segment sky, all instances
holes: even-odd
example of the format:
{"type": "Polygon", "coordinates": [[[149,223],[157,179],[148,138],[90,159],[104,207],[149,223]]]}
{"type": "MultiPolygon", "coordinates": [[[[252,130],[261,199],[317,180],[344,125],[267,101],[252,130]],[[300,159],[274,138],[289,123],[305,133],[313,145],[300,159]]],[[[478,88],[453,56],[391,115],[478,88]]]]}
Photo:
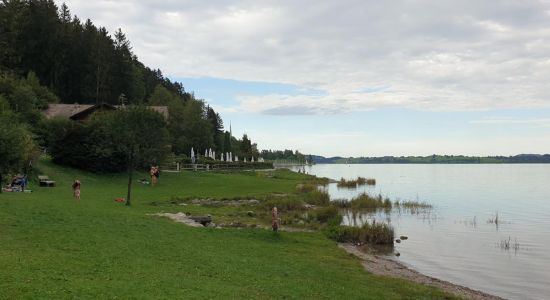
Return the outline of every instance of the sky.
{"type": "Polygon", "coordinates": [[[236,137],[245,133],[263,149],[296,149],[303,153],[331,156],[364,156],[449,154],[480,155],[512,155],[522,153],[550,153],[550,0],[532,1],[461,0],[422,1],[406,0],[384,1],[373,0],[305,1],[282,0],[272,1],[243,0],[93,1],[65,0],[72,13],[82,20],[89,18],[97,25],[106,27],[112,33],[120,27],[131,42],[134,52],[145,65],[162,70],[164,75],[183,84],[186,90],[205,100],[220,113],[228,130],[230,125],[236,137]]]}

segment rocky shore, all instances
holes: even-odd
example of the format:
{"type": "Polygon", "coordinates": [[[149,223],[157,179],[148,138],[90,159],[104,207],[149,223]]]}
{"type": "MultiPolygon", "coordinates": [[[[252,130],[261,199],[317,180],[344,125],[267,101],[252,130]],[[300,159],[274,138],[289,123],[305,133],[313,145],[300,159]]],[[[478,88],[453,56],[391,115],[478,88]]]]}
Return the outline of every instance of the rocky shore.
{"type": "Polygon", "coordinates": [[[378,275],[403,279],[426,285],[432,286],[466,299],[485,300],[505,300],[503,298],[485,293],[435,278],[427,276],[409,268],[401,263],[397,261],[381,256],[362,251],[359,247],[352,244],[344,244],[342,243],[338,246],[347,252],[361,259],[364,269],[371,273],[378,275]]]}

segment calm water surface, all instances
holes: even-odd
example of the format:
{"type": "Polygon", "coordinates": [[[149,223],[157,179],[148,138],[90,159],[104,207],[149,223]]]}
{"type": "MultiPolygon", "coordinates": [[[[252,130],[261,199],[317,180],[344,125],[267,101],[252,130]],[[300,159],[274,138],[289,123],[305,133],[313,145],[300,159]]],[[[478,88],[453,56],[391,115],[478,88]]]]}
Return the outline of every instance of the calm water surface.
{"type": "MultiPolygon", "coordinates": [[[[364,216],[368,219],[376,218],[390,222],[396,230],[396,236],[405,235],[410,238],[394,247],[402,255],[396,259],[425,274],[510,299],[550,299],[550,164],[442,165],[387,165],[322,165],[304,167],[307,173],[334,179],[363,177],[376,178],[376,185],[354,189],[338,189],[335,184],[330,184],[328,189],[332,199],[349,198],[365,191],[373,195],[383,194],[393,200],[415,200],[432,204],[435,208],[430,212],[413,215],[394,212],[389,215],[364,216]],[[500,245],[501,241],[511,239],[512,249],[504,250],[500,245]],[[499,225],[490,222],[498,212],[499,225]],[[520,247],[514,250],[514,243],[520,247]]],[[[353,218],[347,217],[344,222],[353,223],[353,218]]]]}

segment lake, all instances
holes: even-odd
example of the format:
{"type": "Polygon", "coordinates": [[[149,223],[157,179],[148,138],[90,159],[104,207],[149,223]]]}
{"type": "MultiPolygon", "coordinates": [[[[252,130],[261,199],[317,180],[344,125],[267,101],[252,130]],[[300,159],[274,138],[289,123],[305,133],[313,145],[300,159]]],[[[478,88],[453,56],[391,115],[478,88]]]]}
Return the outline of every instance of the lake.
{"type": "MultiPolygon", "coordinates": [[[[338,189],[335,183],[329,184],[328,189],[332,199],[344,198],[349,199],[363,191],[373,195],[381,194],[393,200],[411,200],[430,203],[434,206],[431,211],[415,214],[394,212],[387,214],[364,215],[363,220],[377,219],[388,222],[394,227],[397,237],[404,235],[409,239],[395,245],[395,250],[401,254],[395,259],[424,274],[510,299],[550,299],[550,164],[423,164],[419,165],[403,164],[358,164],[346,165],[320,164],[304,167],[307,173],[337,180],[341,178],[352,179],[358,176],[376,179],[376,186],[364,186],[357,189],[338,189]],[[510,248],[506,249],[503,241],[510,241],[510,248]],[[498,225],[493,222],[498,214],[498,225]]],[[[353,218],[349,215],[343,222],[353,224],[353,218]]]]}

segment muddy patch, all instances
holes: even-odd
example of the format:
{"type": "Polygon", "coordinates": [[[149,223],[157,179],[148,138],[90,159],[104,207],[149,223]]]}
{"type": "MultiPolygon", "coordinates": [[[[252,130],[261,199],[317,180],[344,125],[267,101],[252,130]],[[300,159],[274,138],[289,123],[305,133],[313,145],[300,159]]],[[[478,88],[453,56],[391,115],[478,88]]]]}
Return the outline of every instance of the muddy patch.
{"type": "Polygon", "coordinates": [[[260,204],[260,201],[255,199],[230,200],[224,200],[202,199],[193,199],[185,203],[181,203],[178,205],[185,205],[189,204],[209,206],[252,206],[260,204]]]}
{"type": "Polygon", "coordinates": [[[192,219],[184,213],[180,212],[176,213],[161,213],[151,214],[149,215],[164,217],[168,218],[176,222],[185,224],[186,225],[193,227],[204,227],[202,224],[192,219]]]}

